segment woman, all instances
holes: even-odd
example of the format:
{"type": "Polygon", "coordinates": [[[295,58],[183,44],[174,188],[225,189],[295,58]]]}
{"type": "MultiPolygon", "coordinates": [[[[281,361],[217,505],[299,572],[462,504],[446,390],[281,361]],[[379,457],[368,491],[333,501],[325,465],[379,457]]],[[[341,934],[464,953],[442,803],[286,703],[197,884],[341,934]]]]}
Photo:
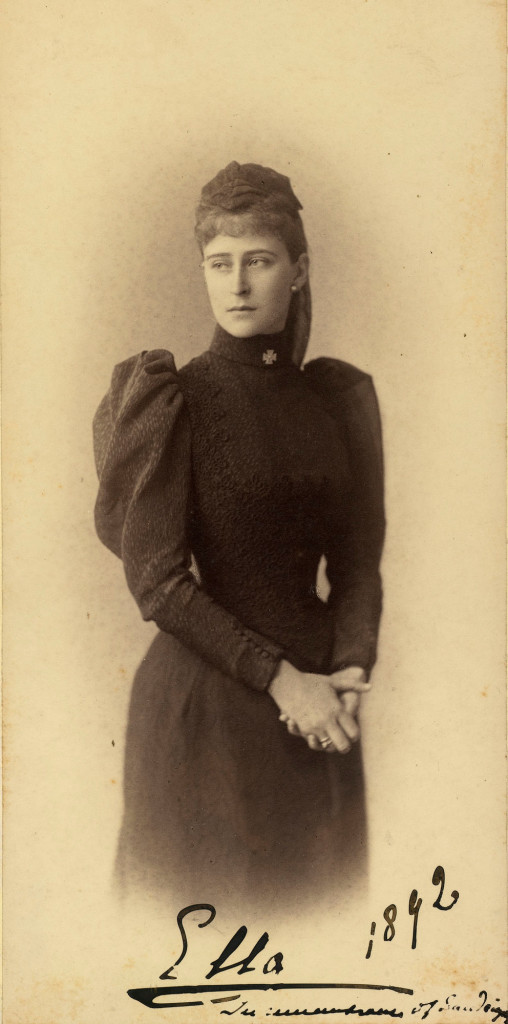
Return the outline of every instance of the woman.
{"type": "Polygon", "coordinates": [[[127,581],[145,619],[154,620],[160,630],[136,674],[130,708],[125,761],[125,810],[117,858],[117,876],[123,887],[176,894],[182,903],[221,898],[290,901],[344,892],[363,876],[366,856],[363,783],[358,720],[359,702],[374,664],[381,605],[379,564],[383,539],[382,468],[377,400],[369,376],[333,358],[315,360],[300,369],[311,326],[307,247],[297,200],[288,178],[266,167],[231,163],[204,187],[197,210],[196,235],[202,253],[205,282],[217,326],[209,349],[177,372],[172,356],[164,350],[143,353],[118,365],[94,423],[100,487],[95,520],[100,539],[123,560],[127,581]],[[317,591],[318,567],[324,555],[330,591],[326,602],[317,591]]]}

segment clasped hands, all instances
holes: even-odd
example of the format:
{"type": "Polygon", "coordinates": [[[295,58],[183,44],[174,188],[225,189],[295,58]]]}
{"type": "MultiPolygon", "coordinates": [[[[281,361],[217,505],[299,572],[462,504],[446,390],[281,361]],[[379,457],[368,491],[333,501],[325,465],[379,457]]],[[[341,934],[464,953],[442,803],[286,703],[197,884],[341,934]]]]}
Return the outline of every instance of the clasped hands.
{"type": "Polygon", "coordinates": [[[292,735],[303,737],[311,749],[333,753],[338,752],[345,754],[351,749],[351,745],[359,739],[360,731],[356,717],[359,710],[361,695],[371,689],[363,669],[358,666],[352,666],[336,672],[329,676],[299,671],[287,661],[282,660],[268,690],[281,712],[279,717],[292,735]]]}

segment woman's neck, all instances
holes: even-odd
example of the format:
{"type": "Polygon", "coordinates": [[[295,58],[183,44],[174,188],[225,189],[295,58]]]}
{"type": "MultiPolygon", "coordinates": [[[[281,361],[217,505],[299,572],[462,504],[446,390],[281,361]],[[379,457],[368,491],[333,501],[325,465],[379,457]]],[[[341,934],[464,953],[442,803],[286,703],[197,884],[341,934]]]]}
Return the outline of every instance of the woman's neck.
{"type": "Polygon", "coordinates": [[[231,335],[217,324],[214,334],[210,350],[217,354],[233,361],[262,368],[280,368],[294,365],[292,357],[292,334],[287,327],[282,331],[271,334],[259,334],[249,337],[241,338],[231,335]]]}

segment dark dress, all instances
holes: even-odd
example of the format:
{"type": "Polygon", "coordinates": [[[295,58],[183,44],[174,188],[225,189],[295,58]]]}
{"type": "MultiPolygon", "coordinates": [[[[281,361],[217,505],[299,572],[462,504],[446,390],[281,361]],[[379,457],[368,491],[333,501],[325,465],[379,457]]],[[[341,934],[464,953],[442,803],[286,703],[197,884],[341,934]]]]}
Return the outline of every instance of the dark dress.
{"type": "Polygon", "coordinates": [[[311,751],[304,740],[289,735],[267,690],[282,656],[302,671],[328,674],[348,665],[361,665],[369,673],[374,662],[381,606],[379,567],[384,528],[379,414],[371,378],[348,364],[332,359],[313,360],[302,371],[291,362],[291,339],[286,333],[238,340],[217,327],[210,349],[177,372],[171,354],[159,349],[121,362],[94,421],[100,487],[95,520],[100,539],[123,559],[127,581],[145,619],[154,620],[160,629],[136,675],[129,714],[125,768],[125,810],[116,863],[120,885],[154,893],[172,893],[185,903],[220,899],[293,901],[348,889],[365,871],[366,846],[362,763],[359,743],[345,756],[311,751]],[[331,591],[326,603],[316,590],[317,568],[324,554],[331,591]]]}

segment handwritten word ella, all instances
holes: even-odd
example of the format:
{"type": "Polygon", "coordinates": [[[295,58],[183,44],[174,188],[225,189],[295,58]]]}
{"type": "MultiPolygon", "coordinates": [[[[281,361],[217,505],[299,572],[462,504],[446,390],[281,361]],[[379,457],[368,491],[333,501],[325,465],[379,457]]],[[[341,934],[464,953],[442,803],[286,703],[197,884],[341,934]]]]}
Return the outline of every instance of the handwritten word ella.
{"type": "MultiPolygon", "coordinates": [[[[269,934],[265,931],[256,942],[248,954],[234,963],[226,962],[236,951],[247,935],[247,927],[243,924],[231,938],[217,958],[211,962],[211,970],[205,975],[206,979],[210,979],[220,973],[231,970],[236,970],[239,975],[256,969],[251,964],[265,948],[269,940],[269,934]]],[[[198,924],[199,929],[213,922],[216,915],[216,911],[212,904],[203,904],[190,905],[180,910],[177,916],[177,923],[182,939],[182,952],[173,965],[160,975],[160,980],[176,980],[176,976],[172,973],[177,965],[182,962],[188,950],[188,941],[183,921],[187,915],[200,911],[206,911],[208,915],[207,919],[198,924]]],[[[264,964],[262,969],[264,974],[274,973],[279,974],[283,969],[283,955],[280,951],[271,955],[264,964]]]]}

